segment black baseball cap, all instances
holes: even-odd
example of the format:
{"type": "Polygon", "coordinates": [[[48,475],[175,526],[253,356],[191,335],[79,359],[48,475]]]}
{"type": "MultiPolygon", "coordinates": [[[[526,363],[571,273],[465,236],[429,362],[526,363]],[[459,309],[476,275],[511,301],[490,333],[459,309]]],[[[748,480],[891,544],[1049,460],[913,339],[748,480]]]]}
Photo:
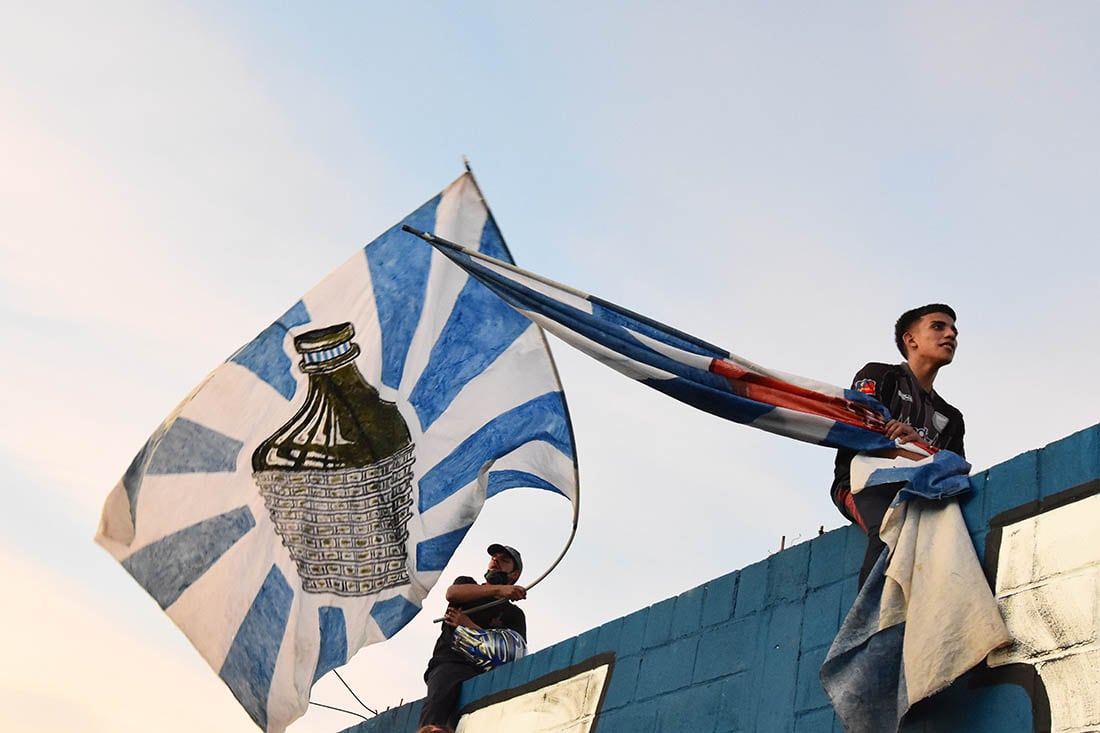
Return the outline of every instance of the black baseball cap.
{"type": "Polygon", "coordinates": [[[515,572],[521,572],[523,567],[522,559],[519,551],[512,547],[498,543],[494,543],[489,546],[487,550],[490,555],[501,553],[507,554],[513,560],[515,567],[515,572]]]}

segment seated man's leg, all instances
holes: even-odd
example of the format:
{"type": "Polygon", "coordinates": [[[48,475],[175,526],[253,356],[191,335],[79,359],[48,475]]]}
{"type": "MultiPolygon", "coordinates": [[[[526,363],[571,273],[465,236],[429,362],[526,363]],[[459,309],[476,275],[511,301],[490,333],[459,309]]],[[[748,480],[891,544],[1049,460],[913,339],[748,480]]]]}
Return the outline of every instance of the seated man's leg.
{"type": "Polygon", "coordinates": [[[457,707],[462,683],[480,673],[478,669],[468,664],[457,662],[445,662],[434,667],[426,673],[427,694],[419,719],[419,726],[430,725],[448,725],[454,727],[457,723],[457,707]]]}
{"type": "Polygon", "coordinates": [[[859,577],[859,587],[862,587],[886,545],[879,536],[879,530],[884,516],[902,484],[892,483],[866,488],[853,496],[868,537],[868,543],[859,577]]]}

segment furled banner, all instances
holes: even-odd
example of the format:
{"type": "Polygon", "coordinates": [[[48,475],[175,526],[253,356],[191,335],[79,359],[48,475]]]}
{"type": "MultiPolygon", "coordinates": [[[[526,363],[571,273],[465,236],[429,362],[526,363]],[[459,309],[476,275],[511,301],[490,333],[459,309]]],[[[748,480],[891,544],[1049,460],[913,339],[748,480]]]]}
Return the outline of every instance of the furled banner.
{"type": "Polygon", "coordinates": [[[528,318],[575,347],[621,373],[699,409],[733,421],[814,444],[865,451],[894,447],[894,443],[881,433],[889,414],[877,400],[855,391],[761,367],[699,339],[598,298],[554,282],[410,225],[404,229],[426,240],[528,318]]]}
{"type": "Polygon", "coordinates": [[[856,733],[896,732],[911,706],[941,690],[984,659],[992,651],[1012,642],[986,579],[956,498],[971,490],[969,478],[970,464],[953,452],[945,450],[920,460],[858,456],[852,461],[852,490],[857,493],[867,487],[899,483],[895,499],[884,517],[879,533],[886,547],[857,596],[827,654],[820,671],[821,682],[845,731],[856,733]]]}
{"type": "MultiPolygon", "coordinates": [[[[306,711],[311,685],[326,672],[345,663],[360,647],[391,637],[412,618],[489,496],[513,487],[557,491],[576,505],[578,493],[574,446],[566,403],[542,332],[423,242],[402,232],[399,223],[365,247],[206,378],[155,431],[106,500],[97,539],[147,591],[185,633],[261,728],[279,732],[306,711]]],[[[401,222],[438,231],[495,259],[512,259],[471,175],[465,174],[401,222]]]]}

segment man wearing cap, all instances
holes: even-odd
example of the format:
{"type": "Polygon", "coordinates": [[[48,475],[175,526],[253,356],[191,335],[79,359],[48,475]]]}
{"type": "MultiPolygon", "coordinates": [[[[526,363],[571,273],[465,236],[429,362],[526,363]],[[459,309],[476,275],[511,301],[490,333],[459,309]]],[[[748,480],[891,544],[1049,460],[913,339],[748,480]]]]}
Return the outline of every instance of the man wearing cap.
{"type": "Polygon", "coordinates": [[[494,543],[487,548],[491,558],[484,576],[486,583],[479,584],[470,576],[459,576],[445,593],[448,604],[440,635],[436,642],[424,676],[427,687],[427,694],[419,719],[419,725],[457,725],[457,704],[462,682],[484,671],[455,649],[453,643],[455,627],[462,626],[474,629],[510,629],[526,639],[526,624],[524,612],[511,602],[526,598],[526,588],[514,584],[522,572],[522,557],[516,549],[506,545],[494,543]],[[500,601],[486,608],[468,611],[493,601],[500,601]]]}

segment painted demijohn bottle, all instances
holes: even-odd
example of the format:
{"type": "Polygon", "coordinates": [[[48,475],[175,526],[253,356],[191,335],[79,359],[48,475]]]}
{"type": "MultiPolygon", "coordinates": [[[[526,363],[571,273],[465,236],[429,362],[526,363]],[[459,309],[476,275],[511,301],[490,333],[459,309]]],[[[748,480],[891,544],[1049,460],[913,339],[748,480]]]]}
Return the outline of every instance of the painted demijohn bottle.
{"type": "Polygon", "coordinates": [[[305,402],[291,419],[258,445],[252,456],[253,475],[280,536],[296,564],[305,592],[360,596],[409,583],[406,562],[407,523],[411,515],[414,448],[407,425],[395,404],[382,400],[377,390],[366,382],[354,361],[360,353],[352,323],[343,323],[299,334],[293,341],[302,358],[298,365],[309,378],[305,402]]]}

